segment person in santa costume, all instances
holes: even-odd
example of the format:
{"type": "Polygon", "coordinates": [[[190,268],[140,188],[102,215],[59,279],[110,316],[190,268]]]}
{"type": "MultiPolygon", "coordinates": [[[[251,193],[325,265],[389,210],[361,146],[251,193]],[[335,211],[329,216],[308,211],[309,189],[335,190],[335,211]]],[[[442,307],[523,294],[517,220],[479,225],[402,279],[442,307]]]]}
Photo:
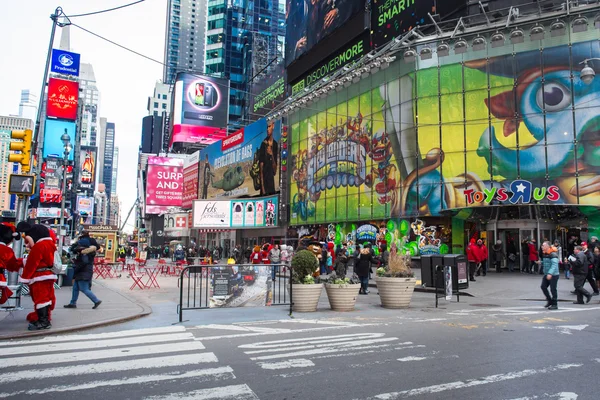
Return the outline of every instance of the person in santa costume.
{"type": "Polygon", "coordinates": [[[4,274],[5,270],[9,272],[18,272],[23,266],[22,260],[18,260],[15,256],[13,249],[10,246],[13,240],[19,240],[20,236],[16,231],[15,226],[7,223],[1,223],[0,226],[0,304],[3,304],[12,296],[13,292],[8,288],[6,278],[4,274]]]}
{"type": "Polygon", "coordinates": [[[25,245],[30,250],[19,281],[28,284],[30,291],[30,295],[34,304],[34,312],[27,314],[27,319],[30,323],[27,330],[38,330],[51,328],[51,311],[54,309],[56,301],[54,290],[54,282],[59,278],[52,271],[56,246],[55,242],[48,228],[38,224],[32,225],[26,222],[20,222],[17,226],[17,231],[25,233],[25,245]]]}

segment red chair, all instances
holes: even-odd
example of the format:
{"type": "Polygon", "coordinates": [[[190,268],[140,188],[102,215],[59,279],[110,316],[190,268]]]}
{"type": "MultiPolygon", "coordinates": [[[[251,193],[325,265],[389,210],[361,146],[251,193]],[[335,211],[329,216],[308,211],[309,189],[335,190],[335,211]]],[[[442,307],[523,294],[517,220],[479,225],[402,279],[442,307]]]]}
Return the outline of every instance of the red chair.
{"type": "Polygon", "coordinates": [[[136,286],[143,290],[145,289],[145,286],[142,280],[144,277],[144,273],[142,273],[138,274],[135,270],[135,269],[130,270],[130,275],[133,281],[133,283],[130,288],[130,290],[133,290],[136,286]]]}

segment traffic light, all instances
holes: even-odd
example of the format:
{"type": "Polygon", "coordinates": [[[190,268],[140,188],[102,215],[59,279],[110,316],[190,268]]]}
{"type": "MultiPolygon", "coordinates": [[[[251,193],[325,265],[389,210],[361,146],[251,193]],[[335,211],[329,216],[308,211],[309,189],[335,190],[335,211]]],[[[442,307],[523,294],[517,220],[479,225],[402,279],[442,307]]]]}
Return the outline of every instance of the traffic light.
{"type": "Polygon", "coordinates": [[[10,150],[15,151],[20,151],[20,154],[10,154],[8,160],[9,162],[13,162],[20,163],[22,167],[21,168],[21,173],[28,173],[30,169],[31,149],[32,143],[32,130],[28,129],[24,130],[13,130],[11,133],[11,139],[22,140],[18,142],[10,142],[10,150]]]}

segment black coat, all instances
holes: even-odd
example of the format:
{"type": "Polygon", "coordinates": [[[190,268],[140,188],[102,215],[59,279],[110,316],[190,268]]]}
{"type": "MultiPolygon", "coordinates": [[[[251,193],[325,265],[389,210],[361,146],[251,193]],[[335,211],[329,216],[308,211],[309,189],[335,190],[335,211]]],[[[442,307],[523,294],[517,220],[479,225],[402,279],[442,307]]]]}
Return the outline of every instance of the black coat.
{"type": "Polygon", "coordinates": [[[355,260],[354,271],[359,277],[364,277],[369,276],[370,271],[371,267],[371,263],[373,259],[373,256],[369,249],[362,249],[357,255],[355,260]]]}
{"type": "Polygon", "coordinates": [[[588,271],[587,266],[586,268],[587,262],[586,257],[583,251],[581,251],[577,254],[573,254],[576,260],[574,261],[569,261],[572,268],[572,271],[573,275],[587,275],[588,271]]]}
{"type": "MultiPolygon", "coordinates": [[[[93,266],[95,253],[91,253],[86,256],[78,256],[74,266],[74,275],[73,280],[78,281],[91,281],[93,277],[93,266]]],[[[90,246],[99,247],[97,242],[93,238],[89,238],[90,246]]],[[[76,247],[77,243],[72,246],[72,247],[76,247]]]]}

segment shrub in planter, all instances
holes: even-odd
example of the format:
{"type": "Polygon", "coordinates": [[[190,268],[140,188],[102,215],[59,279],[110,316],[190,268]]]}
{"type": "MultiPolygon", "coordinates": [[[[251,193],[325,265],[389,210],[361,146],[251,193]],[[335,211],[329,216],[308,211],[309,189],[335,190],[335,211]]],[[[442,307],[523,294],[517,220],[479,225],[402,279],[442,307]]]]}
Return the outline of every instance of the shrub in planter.
{"type": "Polygon", "coordinates": [[[313,275],[319,268],[319,264],[317,259],[312,252],[305,250],[301,250],[294,255],[291,262],[292,270],[292,284],[313,284],[315,283],[313,275]]]}
{"type": "Polygon", "coordinates": [[[301,250],[295,254],[291,261],[292,273],[292,295],[293,310],[300,312],[311,312],[316,311],[319,298],[322,291],[322,284],[315,283],[314,274],[319,269],[319,264],[317,259],[313,253],[307,250],[301,250]]]}
{"type": "Polygon", "coordinates": [[[356,301],[360,287],[359,280],[357,279],[344,278],[336,276],[335,273],[325,282],[325,287],[332,310],[337,311],[350,311],[354,310],[356,301]]]}
{"type": "Polygon", "coordinates": [[[389,262],[387,267],[381,267],[377,269],[377,286],[383,307],[388,308],[405,308],[409,306],[416,281],[411,266],[411,256],[400,254],[394,246],[390,254],[389,262]]]}

